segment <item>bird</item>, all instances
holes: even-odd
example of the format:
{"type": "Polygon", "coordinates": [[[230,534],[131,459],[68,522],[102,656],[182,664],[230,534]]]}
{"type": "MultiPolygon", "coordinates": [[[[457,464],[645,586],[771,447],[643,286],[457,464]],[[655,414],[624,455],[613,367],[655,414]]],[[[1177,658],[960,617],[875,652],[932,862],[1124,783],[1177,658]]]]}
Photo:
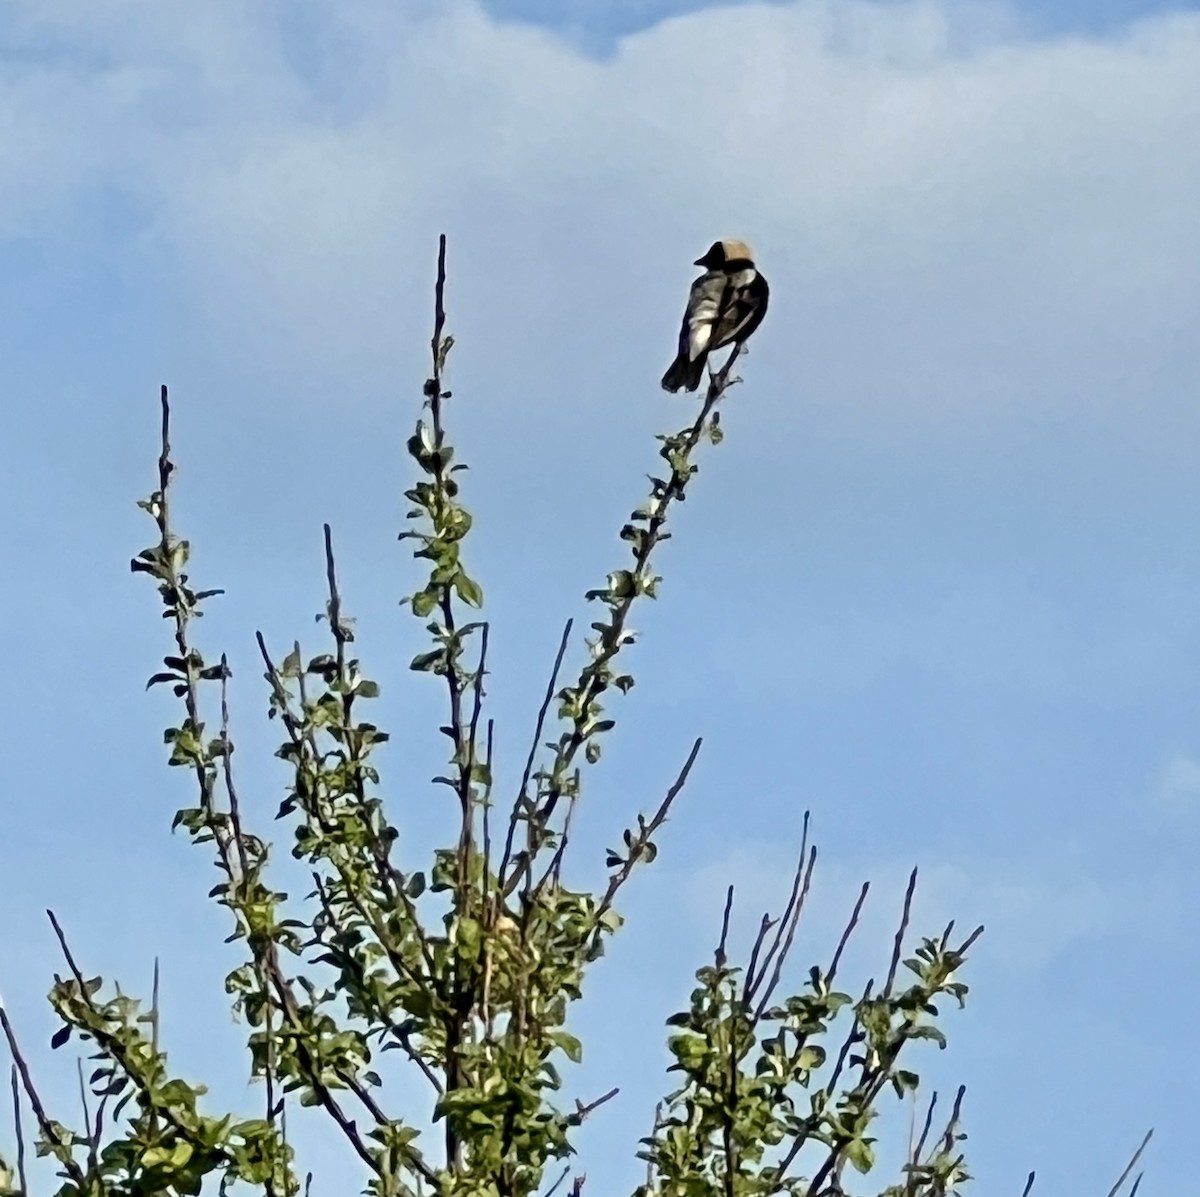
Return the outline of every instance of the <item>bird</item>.
{"type": "Polygon", "coordinates": [[[682,388],[690,392],[699,388],[709,354],[732,343],[740,346],[758,327],[766,313],[769,296],[768,283],[756,267],[750,247],[740,240],[724,239],[715,242],[694,264],[705,268],[705,273],[692,283],[679,337],[678,354],[662,378],[662,386],[666,391],[677,392],[682,388]]]}

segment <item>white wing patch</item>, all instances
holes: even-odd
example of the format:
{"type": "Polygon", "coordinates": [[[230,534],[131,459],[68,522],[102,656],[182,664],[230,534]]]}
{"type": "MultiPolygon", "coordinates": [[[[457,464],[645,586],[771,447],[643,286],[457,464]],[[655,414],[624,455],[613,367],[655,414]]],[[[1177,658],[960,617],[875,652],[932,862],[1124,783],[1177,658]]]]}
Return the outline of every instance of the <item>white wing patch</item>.
{"type": "Polygon", "coordinates": [[[710,342],[727,281],[723,274],[705,275],[693,285],[687,311],[687,344],[689,359],[694,361],[705,352],[710,342]]]}

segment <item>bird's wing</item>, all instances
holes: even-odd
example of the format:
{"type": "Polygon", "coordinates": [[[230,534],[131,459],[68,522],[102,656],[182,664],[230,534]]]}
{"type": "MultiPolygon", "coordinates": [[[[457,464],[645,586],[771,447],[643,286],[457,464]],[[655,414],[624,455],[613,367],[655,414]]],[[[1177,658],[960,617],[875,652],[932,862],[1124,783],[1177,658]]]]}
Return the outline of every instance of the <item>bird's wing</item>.
{"type": "Polygon", "coordinates": [[[752,268],[733,275],[711,338],[710,350],[714,351],[737,340],[744,340],[755,330],[765,314],[768,300],[768,288],[764,277],[752,268]]]}
{"type": "Polygon", "coordinates": [[[728,276],[722,271],[710,271],[698,278],[692,286],[681,330],[679,351],[693,362],[709,349],[714,326],[722,309],[726,304],[725,294],[729,283],[728,276]]]}

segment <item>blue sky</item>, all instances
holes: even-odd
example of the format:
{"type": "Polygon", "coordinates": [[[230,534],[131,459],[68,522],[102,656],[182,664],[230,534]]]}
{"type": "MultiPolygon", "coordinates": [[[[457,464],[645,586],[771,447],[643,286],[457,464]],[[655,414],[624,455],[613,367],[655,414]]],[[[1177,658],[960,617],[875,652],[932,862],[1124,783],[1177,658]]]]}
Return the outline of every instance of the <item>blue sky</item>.
{"type": "MultiPolygon", "coordinates": [[[[167,1040],[177,1067],[252,1110],[220,981],[230,962],[205,860],[166,830],[189,790],[162,762],[168,698],[141,690],[167,646],[151,592],[126,566],[150,532],[133,502],[152,486],[159,383],[175,393],[179,521],[197,547],[195,577],[228,590],[202,625],[208,650],[230,652],[242,784],[265,825],[281,787],[251,635],[317,645],[321,521],[334,524],[346,593],[391,731],[388,795],[414,855],[446,826],[438,792],[440,693],[405,670],[421,632],[395,608],[416,574],[395,541],[429,334],[429,289],[437,233],[450,236],[453,424],[478,519],[473,555],[494,623],[492,704],[510,773],[521,755],[563,618],[587,614],[581,595],[623,559],[616,533],[655,463],[653,433],[680,426],[691,408],[658,390],[695,258],[716,235],[748,238],[773,286],[772,308],[662,560],[663,599],[638,615],[637,679],[581,816],[581,866],[668,785],[697,733],[707,746],[654,869],[632,887],[628,928],[598,974],[578,1024],[594,1044],[579,1081],[582,1094],[624,1089],[579,1141],[591,1192],[630,1191],[641,1176],[632,1153],[665,1086],[662,1025],[711,949],[725,883],[738,883],[746,923],[783,891],[806,807],[824,855],[796,970],[827,952],[861,880],[878,882],[856,958],[862,978],[884,958],[907,869],[922,866],[917,926],[986,922],[948,1050],[919,1064],[942,1087],[964,1081],[978,1192],[1018,1191],[1031,1167],[1044,1194],[1104,1193],[1148,1125],[1157,1126],[1144,1193],[1187,1191],[1194,1082],[1179,1061],[1193,1050],[1200,817],[1200,404],[1200,148],[1200,13],[1153,4],[809,3],[743,6],[363,4],[338,8],[14,0],[0,19],[0,327],[7,429],[0,493],[6,639],[0,988],[52,1098],[71,1101],[74,1065],[41,1049],[54,1027],[42,997],[58,964],[42,910],[58,910],[86,967],[144,992],[155,953],[163,958],[167,1040]]],[[[338,1141],[313,1131],[311,1160],[348,1168],[338,1141]]]]}

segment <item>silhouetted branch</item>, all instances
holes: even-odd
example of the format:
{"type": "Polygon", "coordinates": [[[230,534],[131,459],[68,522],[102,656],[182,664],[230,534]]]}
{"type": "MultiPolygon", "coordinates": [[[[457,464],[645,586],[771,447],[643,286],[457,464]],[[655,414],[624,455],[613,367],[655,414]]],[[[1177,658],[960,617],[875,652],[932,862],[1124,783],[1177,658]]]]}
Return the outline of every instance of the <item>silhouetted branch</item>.
{"type": "MultiPolygon", "coordinates": [[[[1146,1132],[1142,1141],[1118,1179],[1109,1191],[1108,1197],[1116,1197],[1125,1182],[1133,1171],[1151,1139],[1154,1132],[1152,1128],[1146,1132]]],[[[1140,1183],[1140,1176],[1137,1182],[1140,1183]]]]}

